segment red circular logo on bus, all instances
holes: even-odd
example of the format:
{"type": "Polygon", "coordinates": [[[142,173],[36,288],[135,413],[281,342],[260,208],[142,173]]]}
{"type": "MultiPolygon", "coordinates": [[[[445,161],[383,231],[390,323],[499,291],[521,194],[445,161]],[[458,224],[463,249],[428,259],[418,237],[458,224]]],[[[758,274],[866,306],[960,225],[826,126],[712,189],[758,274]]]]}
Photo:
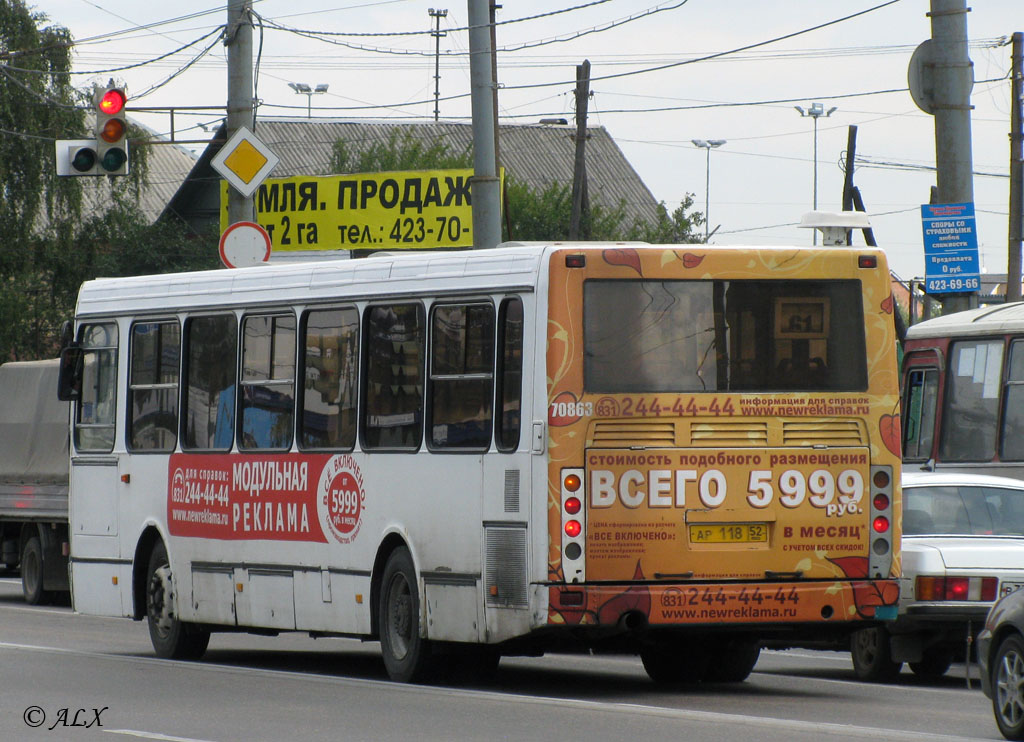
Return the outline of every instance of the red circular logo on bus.
{"type": "Polygon", "coordinates": [[[361,488],[351,473],[347,471],[342,471],[334,477],[329,486],[328,501],[328,515],[331,527],[342,534],[350,534],[359,523],[361,514],[361,488]]]}
{"type": "Polygon", "coordinates": [[[355,539],[361,527],[365,503],[365,494],[360,469],[351,455],[337,455],[329,459],[321,473],[318,489],[318,511],[321,521],[327,530],[341,543],[348,543],[355,539]]]}

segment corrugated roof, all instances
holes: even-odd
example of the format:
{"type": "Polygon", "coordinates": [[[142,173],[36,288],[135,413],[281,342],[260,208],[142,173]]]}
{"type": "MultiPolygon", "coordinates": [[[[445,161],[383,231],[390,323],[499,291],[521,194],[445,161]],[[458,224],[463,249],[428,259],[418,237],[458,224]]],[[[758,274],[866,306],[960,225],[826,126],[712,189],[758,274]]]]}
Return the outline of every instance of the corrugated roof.
{"type": "MultiPolygon", "coordinates": [[[[468,123],[436,122],[418,123],[383,121],[358,121],[288,118],[259,118],[254,134],[281,159],[271,176],[330,175],[330,161],[334,142],[344,140],[354,153],[375,143],[386,144],[396,132],[401,137],[409,136],[429,142],[445,142],[454,153],[466,152],[472,142],[472,125],[468,123]]],[[[535,189],[543,189],[555,182],[571,187],[575,154],[575,127],[564,125],[516,124],[499,126],[499,159],[508,172],[535,189]]],[[[629,215],[653,222],[657,219],[658,203],[604,127],[589,127],[586,162],[590,203],[613,208],[623,201],[629,215]]],[[[193,222],[217,218],[219,178],[209,165],[209,160],[221,146],[219,142],[209,146],[166,210],[193,222]]],[[[223,130],[216,137],[223,140],[223,130]]]]}

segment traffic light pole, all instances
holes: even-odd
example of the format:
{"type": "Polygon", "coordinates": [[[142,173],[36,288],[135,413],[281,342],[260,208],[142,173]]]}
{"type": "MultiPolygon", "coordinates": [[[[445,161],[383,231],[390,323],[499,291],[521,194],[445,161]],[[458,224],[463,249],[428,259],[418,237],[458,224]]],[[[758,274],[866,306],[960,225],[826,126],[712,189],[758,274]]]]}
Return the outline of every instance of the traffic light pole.
{"type": "MultiPolygon", "coordinates": [[[[226,139],[230,139],[232,135],[242,127],[252,130],[254,126],[253,101],[251,0],[229,0],[227,11],[227,25],[224,44],[227,48],[228,84],[226,139]]],[[[254,220],[253,201],[229,186],[228,193],[228,224],[254,220]]]]}

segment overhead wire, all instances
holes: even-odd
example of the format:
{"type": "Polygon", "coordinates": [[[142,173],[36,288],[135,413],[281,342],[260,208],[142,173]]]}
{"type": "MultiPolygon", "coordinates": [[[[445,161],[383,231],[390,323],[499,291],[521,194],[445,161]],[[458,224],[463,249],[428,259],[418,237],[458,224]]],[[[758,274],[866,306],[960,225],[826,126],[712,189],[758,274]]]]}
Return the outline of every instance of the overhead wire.
{"type": "MultiPolygon", "coordinates": [[[[292,28],[281,24],[273,24],[274,28],[308,38],[359,51],[388,55],[430,57],[438,56],[438,51],[384,48],[339,41],[329,37],[417,36],[432,33],[428,31],[382,32],[331,32],[292,28]]],[[[494,50],[498,53],[512,52],[529,48],[570,41],[594,33],[603,32],[660,12],[676,9],[686,4],[690,0],[681,0],[672,5],[666,6],[655,6],[644,11],[608,23],[602,26],[579,31],[569,35],[525,44],[513,47],[499,47],[494,50]]],[[[599,0],[595,2],[506,21],[496,21],[493,25],[497,26],[541,18],[576,10],[607,2],[609,0],[599,0]]],[[[440,56],[446,57],[461,56],[469,52],[446,52],[440,56]]],[[[473,28],[470,26],[449,29],[449,32],[467,31],[473,28]]],[[[489,29],[493,24],[486,24],[489,29]]]]}
{"type": "Polygon", "coordinates": [[[21,72],[53,76],[54,75],[88,75],[105,74],[133,69],[157,62],[179,53],[197,44],[212,35],[221,33],[225,26],[219,26],[193,40],[173,50],[155,57],[152,57],[137,63],[96,70],[76,71],[56,71],[36,70],[8,65],[0,65],[9,69],[21,72]]]}

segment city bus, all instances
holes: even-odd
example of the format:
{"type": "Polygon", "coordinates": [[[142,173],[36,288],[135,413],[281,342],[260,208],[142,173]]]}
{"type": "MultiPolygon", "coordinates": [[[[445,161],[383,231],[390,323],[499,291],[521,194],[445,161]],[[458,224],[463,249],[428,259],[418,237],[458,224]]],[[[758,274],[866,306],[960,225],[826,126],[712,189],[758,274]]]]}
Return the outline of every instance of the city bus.
{"type": "Polygon", "coordinates": [[[397,681],[418,682],[452,667],[495,668],[501,656],[567,650],[632,652],[655,682],[741,681],[749,674],[767,637],[789,642],[848,639],[852,632],[895,617],[898,594],[900,519],[899,395],[892,299],[884,253],[873,249],[561,244],[505,244],[493,250],[411,254],[88,281],[80,289],[70,346],[62,354],[61,396],[73,400],[70,497],[72,602],[77,613],[145,619],[158,657],[200,658],[218,631],[286,632],[379,641],[387,674],[397,681]]]}
{"type": "Polygon", "coordinates": [[[1007,303],[958,312],[921,322],[907,329],[903,362],[904,460],[906,467],[984,473],[1024,479],[1024,303],[1007,303]]]}

